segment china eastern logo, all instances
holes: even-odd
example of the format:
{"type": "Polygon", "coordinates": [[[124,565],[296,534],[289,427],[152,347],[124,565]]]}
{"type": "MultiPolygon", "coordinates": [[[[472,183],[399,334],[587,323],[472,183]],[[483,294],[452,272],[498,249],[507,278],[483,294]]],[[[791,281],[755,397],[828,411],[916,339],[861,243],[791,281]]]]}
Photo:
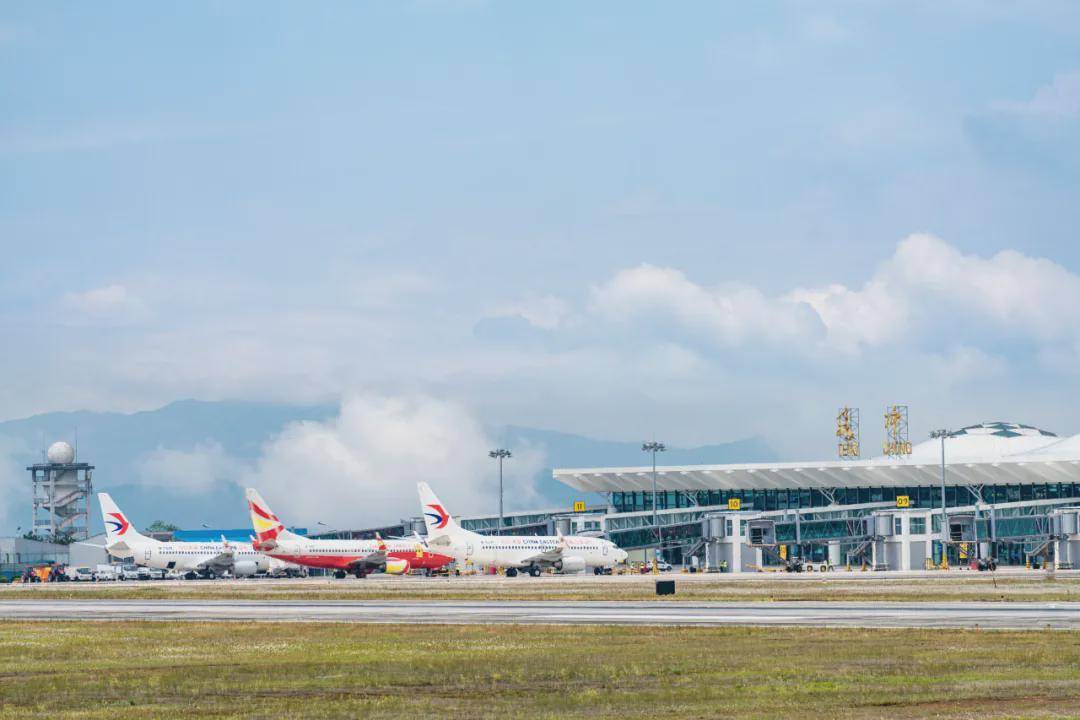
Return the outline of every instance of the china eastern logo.
{"type": "Polygon", "coordinates": [[[121,513],[109,513],[109,516],[114,519],[106,520],[107,524],[111,526],[113,531],[118,535],[124,535],[130,526],[129,522],[124,517],[121,513]]]}
{"type": "Polygon", "coordinates": [[[439,504],[430,504],[426,506],[434,512],[425,512],[426,516],[431,517],[437,529],[441,529],[445,527],[449,521],[450,517],[446,510],[439,504]]]}

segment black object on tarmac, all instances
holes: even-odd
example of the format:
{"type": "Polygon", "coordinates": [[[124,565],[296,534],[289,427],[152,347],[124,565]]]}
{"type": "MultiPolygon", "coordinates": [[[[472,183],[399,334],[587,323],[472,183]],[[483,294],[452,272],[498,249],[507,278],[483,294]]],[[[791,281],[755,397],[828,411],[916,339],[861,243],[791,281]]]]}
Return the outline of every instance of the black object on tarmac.
{"type": "Polygon", "coordinates": [[[656,586],[656,595],[675,595],[675,580],[657,580],[655,584],[656,586]]]}

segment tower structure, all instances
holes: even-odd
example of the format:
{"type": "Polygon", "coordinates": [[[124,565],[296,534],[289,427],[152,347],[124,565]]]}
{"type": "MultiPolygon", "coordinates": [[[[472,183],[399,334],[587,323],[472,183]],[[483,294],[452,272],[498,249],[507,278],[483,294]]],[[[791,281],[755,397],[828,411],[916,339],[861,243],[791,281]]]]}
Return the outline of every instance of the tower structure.
{"type": "Polygon", "coordinates": [[[836,435],[838,439],[838,456],[842,459],[857,459],[860,455],[860,421],[858,408],[844,407],[838,411],[836,422],[836,435]]]}
{"type": "Polygon", "coordinates": [[[55,442],[46,450],[44,462],[26,467],[31,474],[33,486],[33,511],[31,528],[34,535],[49,540],[84,540],[88,538],[88,513],[89,499],[92,493],[92,465],[78,462],[74,448],[66,442],[55,442]]]}
{"type": "Polygon", "coordinates": [[[884,419],[886,439],[883,445],[883,454],[892,457],[901,457],[911,455],[912,451],[912,445],[909,438],[908,423],[908,405],[894,405],[886,408],[884,419]]]}

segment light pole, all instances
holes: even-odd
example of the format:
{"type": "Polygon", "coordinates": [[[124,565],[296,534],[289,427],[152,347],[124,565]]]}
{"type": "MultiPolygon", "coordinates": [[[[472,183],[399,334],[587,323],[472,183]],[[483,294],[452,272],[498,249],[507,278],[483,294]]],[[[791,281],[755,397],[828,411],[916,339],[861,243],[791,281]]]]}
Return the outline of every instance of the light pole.
{"type": "Polygon", "coordinates": [[[652,453],[652,491],[653,521],[657,534],[657,551],[659,552],[662,546],[662,530],[658,521],[657,504],[657,481],[656,458],[656,453],[666,451],[665,445],[660,442],[654,441],[643,443],[641,450],[652,453]]]}
{"type": "Polygon", "coordinates": [[[936,439],[940,439],[941,447],[941,507],[942,511],[941,528],[942,558],[943,563],[947,563],[948,523],[945,494],[946,490],[945,441],[952,434],[946,429],[939,429],[931,432],[930,437],[936,439]]]}
{"type": "Polygon", "coordinates": [[[501,536],[504,522],[503,499],[504,486],[503,483],[503,460],[512,457],[510,450],[499,448],[489,452],[489,457],[497,459],[499,466],[499,525],[497,534],[501,536]]]}

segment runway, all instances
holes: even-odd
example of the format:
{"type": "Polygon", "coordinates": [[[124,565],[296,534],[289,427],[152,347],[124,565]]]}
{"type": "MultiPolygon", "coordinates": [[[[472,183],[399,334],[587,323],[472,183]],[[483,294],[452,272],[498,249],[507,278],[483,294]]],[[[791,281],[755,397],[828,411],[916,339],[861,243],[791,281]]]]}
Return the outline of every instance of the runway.
{"type": "Polygon", "coordinates": [[[0,601],[0,619],[244,621],[460,624],[578,624],[716,626],[734,625],[893,628],[935,627],[1021,629],[1080,629],[1080,603],[1016,603],[770,602],[750,603],[639,601],[614,602],[590,601],[343,601],[143,600],[41,600],[0,601]]]}

